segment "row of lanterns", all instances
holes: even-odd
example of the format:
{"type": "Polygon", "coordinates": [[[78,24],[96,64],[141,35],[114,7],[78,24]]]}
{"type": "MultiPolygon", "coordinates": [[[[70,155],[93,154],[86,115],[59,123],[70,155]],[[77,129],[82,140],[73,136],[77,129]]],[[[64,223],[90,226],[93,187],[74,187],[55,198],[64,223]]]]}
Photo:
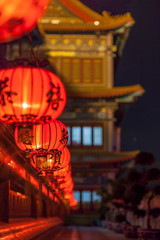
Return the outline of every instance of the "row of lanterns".
{"type": "Polygon", "coordinates": [[[65,196],[72,205],[75,201],[73,197],[73,183],[71,175],[70,160],[71,156],[69,150],[67,149],[68,139],[68,132],[66,126],[60,121],[56,119],[62,112],[66,104],[66,92],[64,86],[60,80],[55,74],[43,69],[29,66],[20,66],[13,68],[0,69],[0,120],[8,124],[15,124],[15,140],[17,145],[21,150],[25,151],[33,167],[37,169],[41,176],[46,177],[53,181],[59,179],[63,179],[63,191],[65,196]]]}
{"type": "MultiPolygon", "coordinates": [[[[33,160],[42,157],[41,164],[39,161],[36,165],[39,169],[42,164],[45,171],[45,161],[54,158],[54,163],[59,163],[62,156],[66,157],[67,150],[62,151],[66,146],[68,142],[68,134],[67,129],[64,124],[57,120],[55,120],[62,112],[66,103],[66,92],[64,86],[58,77],[54,74],[46,70],[29,66],[20,66],[13,68],[9,68],[0,70],[0,120],[8,124],[13,124],[16,126],[15,133],[15,140],[19,148],[27,152],[33,160]]],[[[49,163],[48,167],[52,170],[57,167],[49,163]]]]}
{"type": "MultiPolygon", "coordinates": [[[[64,170],[64,169],[53,172],[54,175],[50,175],[50,178],[53,184],[55,184],[55,188],[57,188],[57,185],[60,190],[62,190],[65,198],[66,199],[68,200],[70,206],[74,207],[75,206],[78,204],[77,200],[74,199],[73,190],[73,185],[74,187],[73,181],[71,175],[71,165],[67,165],[69,166],[64,170]]],[[[50,174],[48,171],[47,175],[50,174]]]]}
{"type": "MultiPolygon", "coordinates": [[[[9,124],[15,124],[15,140],[17,145],[21,150],[25,151],[33,167],[37,169],[41,176],[49,178],[52,182],[56,182],[63,191],[66,198],[72,206],[76,203],[73,196],[73,183],[71,175],[70,157],[70,153],[67,148],[68,138],[68,132],[65,125],[57,119],[63,111],[66,104],[66,92],[64,86],[59,78],[51,72],[38,67],[19,65],[16,67],[8,67],[0,70],[0,121],[9,124]]],[[[22,3],[22,0],[2,0],[0,3],[0,28],[1,32],[0,39],[0,43],[8,42],[19,38],[25,35],[35,27],[39,18],[45,11],[49,3],[49,0],[41,0],[37,1],[33,0],[29,0],[22,3]]]]}

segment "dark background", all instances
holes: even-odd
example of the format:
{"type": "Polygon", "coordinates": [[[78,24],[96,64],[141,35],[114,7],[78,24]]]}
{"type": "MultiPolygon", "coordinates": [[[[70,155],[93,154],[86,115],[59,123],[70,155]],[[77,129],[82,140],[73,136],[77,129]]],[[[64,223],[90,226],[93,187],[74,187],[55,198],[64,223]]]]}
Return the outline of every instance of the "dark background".
{"type": "Polygon", "coordinates": [[[156,157],[158,165],[160,162],[160,90],[160,0],[80,0],[85,4],[92,9],[100,13],[104,10],[111,13],[111,15],[120,14],[130,12],[135,21],[135,25],[131,29],[128,39],[124,48],[122,57],[121,57],[115,77],[115,85],[120,86],[139,84],[145,89],[145,94],[137,99],[128,109],[121,124],[122,130],[122,135],[121,150],[123,151],[138,150],[152,152],[156,157]]]}

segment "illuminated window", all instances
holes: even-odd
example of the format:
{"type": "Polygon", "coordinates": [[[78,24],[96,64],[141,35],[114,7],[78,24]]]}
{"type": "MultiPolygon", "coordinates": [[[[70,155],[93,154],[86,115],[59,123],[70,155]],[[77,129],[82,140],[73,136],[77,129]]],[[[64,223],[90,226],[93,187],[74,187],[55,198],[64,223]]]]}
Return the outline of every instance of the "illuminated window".
{"type": "Polygon", "coordinates": [[[91,200],[91,192],[89,191],[83,191],[82,194],[82,202],[90,202],[91,200]]]}
{"type": "Polygon", "coordinates": [[[93,124],[91,125],[87,124],[87,126],[83,124],[82,124],[78,126],[71,126],[73,125],[67,126],[69,137],[68,142],[68,146],[74,147],[78,146],[79,147],[93,147],[91,146],[98,147],[103,147],[103,129],[102,125],[98,124],[94,125],[93,124]]]}
{"type": "Polygon", "coordinates": [[[81,127],[77,126],[73,127],[72,128],[72,143],[73,145],[77,145],[81,144],[81,127]]]}
{"type": "Polygon", "coordinates": [[[97,146],[101,146],[102,144],[102,135],[103,135],[102,131],[102,127],[96,127],[96,125],[93,129],[93,145],[97,146]]]}
{"type": "Polygon", "coordinates": [[[92,145],[92,128],[88,126],[84,126],[86,127],[83,127],[83,133],[82,131],[83,137],[83,145],[90,146],[92,145]]]}
{"type": "Polygon", "coordinates": [[[68,133],[68,145],[72,144],[71,143],[71,129],[68,125],[67,127],[68,133]]]}
{"type": "Polygon", "coordinates": [[[100,202],[101,201],[101,197],[102,196],[98,195],[96,191],[93,191],[92,196],[93,203],[94,202],[100,202]]]}
{"type": "Polygon", "coordinates": [[[80,192],[78,191],[74,191],[74,197],[79,203],[80,201],[80,192]]]}
{"type": "Polygon", "coordinates": [[[80,84],[78,83],[86,84],[90,83],[95,84],[103,82],[103,58],[94,58],[90,57],[92,58],[62,58],[61,72],[63,72],[63,74],[65,82],[70,83],[68,82],[75,84],[80,84]]]}

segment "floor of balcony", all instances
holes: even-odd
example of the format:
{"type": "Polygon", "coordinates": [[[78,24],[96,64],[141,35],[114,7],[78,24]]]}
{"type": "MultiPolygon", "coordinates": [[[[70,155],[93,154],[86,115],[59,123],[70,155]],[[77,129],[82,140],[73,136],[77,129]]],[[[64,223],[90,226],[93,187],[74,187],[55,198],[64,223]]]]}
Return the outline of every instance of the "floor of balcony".
{"type": "Polygon", "coordinates": [[[131,240],[132,239],[126,238],[125,238],[123,234],[121,233],[116,233],[112,231],[105,228],[100,227],[96,227],[72,226],[61,226],[57,228],[49,231],[43,234],[44,235],[40,235],[37,237],[33,239],[36,240],[79,240],[128,240],[126,239],[131,240]]]}

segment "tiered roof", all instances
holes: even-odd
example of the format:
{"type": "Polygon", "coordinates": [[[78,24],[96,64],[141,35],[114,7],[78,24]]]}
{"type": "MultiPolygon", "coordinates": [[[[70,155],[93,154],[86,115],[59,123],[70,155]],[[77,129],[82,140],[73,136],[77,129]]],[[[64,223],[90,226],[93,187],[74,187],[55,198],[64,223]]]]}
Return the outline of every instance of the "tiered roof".
{"type": "Polygon", "coordinates": [[[107,12],[103,10],[102,15],[97,13],[89,8],[78,0],[51,0],[50,5],[45,15],[40,19],[39,24],[39,28],[44,32],[52,33],[55,32],[70,32],[74,31],[78,32],[95,31],[101,30],[103,31],[118,30],[130,27],[134,24],[134,20],[129,13],[122,15],[118,15],[112,16],[107,12]]]}
{"type": "Polygon", "coordinates": [[[110,99],[110,100],[114,99],[118,102],[132,102],[135,98],[140,96],[144,93],[144,89],[138,84],[136,85],[129,86],[117,87],[110,88],[103,90],[105,91],[101,90],[101,92],[96,92],[90,91],[89,93],[89,88],[87,92],[80,88],[75,92],[72,92],[71,89],[68,93],[68,97],[75,98],[96,98],[101,98],[110,99]]]}

